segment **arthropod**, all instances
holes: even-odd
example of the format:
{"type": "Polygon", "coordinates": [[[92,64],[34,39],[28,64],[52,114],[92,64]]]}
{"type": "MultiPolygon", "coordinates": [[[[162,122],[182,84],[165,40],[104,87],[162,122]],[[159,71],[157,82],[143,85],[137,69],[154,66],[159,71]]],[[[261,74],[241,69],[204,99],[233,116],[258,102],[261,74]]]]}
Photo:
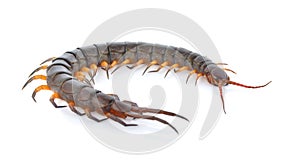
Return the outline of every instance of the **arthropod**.
{"type": "Polygon", "coordinates": [[[225,112],[224,101],[222,91],[223,86],[230,84],[248,88],[258,88],[267,86],[271,81],[261,86],[250,86],[231,81],[225,71],[233,71],[219,67],[219,65],[225,65],[214,63],[208,58],[192,52],[187,49],[164,45],[138,42],[114,42],[112,43],[96,44],[89,46],[78,48],[72,51],[65,52],[62,56],[50,58],[45,61],[29,75],[29,80],[24,84],[23,89],[31,82],[38,79],[45,80],[47,84],[39,86],[33,91],[32,97],[35,102],[35,94],[42,90],[50,90],[54,92],[50,98],[50,101],[56,109],[68,106],[58,106],[54,99],[61,99],[67,102],[69,109],[80,116],[85,115],[89,118],[97,122],[110,119],[119,123],[124,126],[135,126],[138,124],[127,124],[122,120],[128,117],[155,120],[170,126],[178,134],[178,130],[168,122],[155,116],[147,115],[147,113],[151,113],[164,114],[170,116],[175,116],[188,121],[184,116],[174,113],[162,110],[143,107],[139,107],[136,103],[125,100],[121,101],[117,95],[113,94],[106,94],[98,90],[93,88],[94,78],[97,72],[98,68],[105,70],[108,78],[109,76],[109,71],[112,70],[111,74],[117,71],[120,67],[125,66],[131,69],[145,63],[147,66],[142,74],[147,72],[151,66],[159,66],[154,70],[148,72],[159,72],[163,67],[168,67],[165,78],[170,71],[180,72],[186,70],[190,71],[186,80],[187,82],[192,75],[196,74],[196,82],[201,77],[205,77],[209,83],[219,88],[221,98],[224,112],[225,112]],[[105,117],[104,119],[99,119],[92,114],[92,112],[97,113],[105,117]],[[46,75],[35,75],[40,70],[46,70],[46,75]],[[80,113],[76,107],[81,108],[84,112],[80,113]],[[50,66],[45,64],[51,61],[50,66]]]}

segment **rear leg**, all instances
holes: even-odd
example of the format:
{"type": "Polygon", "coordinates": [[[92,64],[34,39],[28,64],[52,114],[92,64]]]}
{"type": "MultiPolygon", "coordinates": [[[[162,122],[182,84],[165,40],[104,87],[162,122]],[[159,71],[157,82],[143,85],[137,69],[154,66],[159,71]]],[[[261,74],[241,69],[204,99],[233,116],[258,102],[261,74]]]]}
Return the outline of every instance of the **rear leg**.
{"type": "Polygon", "coordinates": [[[125,101],[121,101],[129,104],[131,104],[131,111],[136,113],[140,113],[138,114],[143,115],[143,113],[151,113],[162,114],[170,116],[175,116],[185,120],[189,122],[189,120],[185,117],[172,112],[169,112],[164,110],[149,108],[143,107],[139,107],[136,103],[129,101],[123,100],[125,101]]]}
{"type": "Polygon", "coordinates": [[[109,118],[116,122],[117,122],[125,127],[130,126],[139,126],[136,124],[128,124],[123,121],[116,116],[112,114],[108,113],[104,114],[109,118]]]}
{"type": "Polygon", "coordinates": [[[175,116],[185,120],[189,122],[189,120],[185,117],[172,112],[170,112],[158,109],[148,108],[144,107],[132,106],[132,107],[131,111],[134,112],[143,114],[141,113],[151,113],[162,114],[170,116],[175,116]]]}
{"type": "Polygon", "coordinates": [[[143,119],[154,120],[167,125],[173,129],[178,135],[179,133],[175,127],[173,126],[168,122],[160,118],[154,116],[142,115],[138,114],[126,113],[127,116],[135,118],[139,118],[143,119]]]}
{"type": "Polygon", "coordinates": [[[128,124],[121,120],[120,118],[126,119],[124,118],[128,117],[123,113],[125,112],[120,112],[113,109],[112,109],[110,105],[105,107],[99,108],[97,109],[96,112],[101,115],[105,115],[108,118],[126,127],[129,126],[137,126],[137,124],[128,124]]]}

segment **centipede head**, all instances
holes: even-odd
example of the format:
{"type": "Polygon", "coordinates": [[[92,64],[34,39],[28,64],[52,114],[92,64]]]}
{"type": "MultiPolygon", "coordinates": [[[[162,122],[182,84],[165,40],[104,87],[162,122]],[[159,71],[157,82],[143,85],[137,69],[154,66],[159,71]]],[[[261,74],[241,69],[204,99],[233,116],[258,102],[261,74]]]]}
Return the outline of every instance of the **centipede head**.
{"type": "Polygon", "coordinates": [[[273,81],[270,81],[267,83],[263,85],[257,86],[252,86],[246,85],[232,81],[230,79],[226,72],[220,68],[216,67],[218,68],[213,68],[207,75],[206,73],[206,77],[208,81],[208,82],[218,87],[219,89],[220,96],[222,101],[223,109],[224,113],[226,114],[224,101],[222,88],[224,87],[222,86],[228,86],[226,85],[230,84],[246,88],[252,88],[252,89],[265,87],[266,86],[272,82],[273,81]]]}

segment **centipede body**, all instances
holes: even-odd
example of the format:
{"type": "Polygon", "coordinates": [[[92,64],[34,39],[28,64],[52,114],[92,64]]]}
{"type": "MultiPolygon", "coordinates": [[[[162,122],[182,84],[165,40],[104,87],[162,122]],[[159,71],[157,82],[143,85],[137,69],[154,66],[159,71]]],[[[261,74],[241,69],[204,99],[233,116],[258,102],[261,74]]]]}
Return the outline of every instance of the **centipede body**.
{"type": "Polygon", "coordinates": [[[99,68],[105,70],[107,77],[111,74],[116,72],[121,67],[126,66],[131,69],[143,64],[147,65],[143,73],[150,72],[158,72],[163,68],[168,67],[165,77],[169,72],[173,70],[177,73],[185,70],[189,71],[187,78],[187,82],[192,75],[196,74],[196,82],[201,77],[205,77],[209,83],[219,88],[224,111],[224,102],[222,94],[222,87],[231,84],[249,88],[259,88],[267,85],[271,82],[261,86],[248,86],[229,80],[229,77],[225,71],[232,71],[232,70],[220,68],[219,65],[213,62],[208,58],[183,48],[163,45],[140,42],[114,42],[110,43],[95,44],[88,46],[78,48],[72,51],[66,52],[58,58],[50,58],[45,61],[35,70],[30,74],[30,78],[23,87],[24,88],[32,81],[38,79],[46,80],[47,85],[41,85],[34,90],[32,97],[35,100],[36,93],[42,90],[50,90],[54,92],[49,101],[57,108],[66,107],[64,106],[59,106],[55,103],[54,99],[61,99],[67,102],[70,109],[75,113],[79,115],[87,115],[87,117],[98,122],[108,119],[115,121],[125,126],[136,126],[136,124],[128,124],[121,120],[129,117],[154,120],[167,125],[171,127],[174,131],[178,133],[175,127],[168,122],[155,116],[146,115],[145,113],[151,113],[164,114],[170,116],[175,116],[188,121],[188,119],[180,115],[171,112],[155,109],[140,107],[134,102],[124,100],[120,100],[118,96],[113,94],[106,94],[98,90],[93,88],[94,78],[99,68]],[[98,119],[90,113],[94,112],[106,117],[104,120],[98,119]],[[46,69],[46,75],[34,75],[37,71],[46,69]],[[76,107],[81,108],[85,113],[79,112],[76,107]],[[149,70],[153,66],[159,66],[154,70],[149,70]],[[49,61],[53,62],[49,65],[44,65],[49,61]]]}

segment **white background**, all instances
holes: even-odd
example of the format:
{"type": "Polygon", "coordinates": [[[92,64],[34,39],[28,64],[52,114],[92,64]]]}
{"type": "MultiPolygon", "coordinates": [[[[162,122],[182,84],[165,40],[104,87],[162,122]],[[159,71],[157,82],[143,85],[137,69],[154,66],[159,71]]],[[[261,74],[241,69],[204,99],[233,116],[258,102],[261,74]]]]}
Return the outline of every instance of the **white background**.
{"type": "Polygon", "coordinates": [[[1,28],[0,32],[1,48],[1,79],[0,154],[1,159],[129,159],[133,160],[142,159],[185,159],[189,157],[207,159],[299,159],[300,129],[299,85],[298,66],[299,59],[295,56],[300,52],[300,36],[299,5],[296,0],[275,1],[255,0],[245,2],[229,0],[225,1],[212,0],[208,1],[181,2],[154,0],[146,2],[142,1],[112,1],[94,1],[53,1],[49,2],[35,1],[18,1],[0,2],[0,12],[1,28]],[[231,86],[226,88],[226,97],[227,115],[223,115],[213,132],[204,140],[198,140],[201,124],[196,119],[188,132],[178,142],[163,150],[145,155],[130,155],[117,152],[106,147],[94,140],[82,126],[79,119],[67,109],[61,110],[54,109],[48,101],[49,93],[44,92],[37,96],[39,103],[35,104],[30,98],[33,87],[29,87],[23,93],[20,89],[31,71],[43,60],[51,56],[57,56],[67,50],[80,46],[88,35],[102,22],[122,12],[146,7],[161,8],[173,10],[185,15],[197,22],[206,31],[213,41],[222,57],[223,61],[229,64],[231,68],[239,74],[235,76],[231,76],[234,80],[248,84],[260,84],[273,79],[273,84],[263,89],[255,90],[245,89],[231,86]]]}

